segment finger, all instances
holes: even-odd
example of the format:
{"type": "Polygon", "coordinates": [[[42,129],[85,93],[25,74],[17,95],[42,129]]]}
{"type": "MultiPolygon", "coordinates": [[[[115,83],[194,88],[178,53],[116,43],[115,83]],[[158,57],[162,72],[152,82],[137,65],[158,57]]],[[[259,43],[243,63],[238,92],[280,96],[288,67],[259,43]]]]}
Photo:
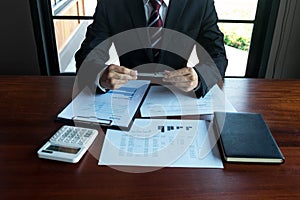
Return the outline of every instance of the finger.
{"type": "Polygon", "coordinates": [[[107,79],[105,83],[107,89],[111,89],[114,90],[119,88],[126,84],[128,81],[129,80],[123,80],[111,79],[107,79]]]}
{"type": "Polygon", "coordinates": [[[186,75],[184,75],[167,78],[164,78],[163,81],[172,83],[176,83],[176,82],[180,83],[193,82],[198,80],[198,77],[194,75],[190,74],[186,75]]]}
{"type": "Polygon", "coordinates": [[[108,89],[117,89],[125,84],[130,80],[134,79],[137,77],[132,77],[128,75],[124,74],[121,74],[115,71],[115,70],[120,71],[117,69],[121,66],[111,65],[105,70],[100,79],[100,85],[105,88],[108,89]]]}
{"type": "Polygon", "coordinates": [[[137,76],[137,71],[135,70],[130,69],[123,66],[111,65],[110,69],[108,69],[112,72],[115,72],[119,74],[121,74],[128,75],[132,77],[137,76]]]}
{"type": "Polygon", "coordinates": [[[137,71],[126,68],[126,67],[114,65],[110,65],[107,71],[107,78],[110,79],[130,80],[134,80],[137,79],[137,71]]]}
{"type": "Polygon", "coordinates": [[[177,77],[163,78],[164,83],[165,82],[173,83],[180,82],[187,82],[187,79],[186,81],[184,76],[175,76],[177,77]]]}
{"type": "Polygon", "coordinates": [[[184,67],[186,68],[182,68],[174,71],[165,71],[165,78],[169,78],[179,76],[183,76],[195,73],[194,69],[192,68],[184,67]]]}
{"type": "MultiPolygon", "coordinates": [[[[199,80],[198,81],[198,76],[194,69],[192,68],[182,68],[184,69],[177,70],[173,72],[172,73],[171,75],[169,74],[168,75],[170,76],[165,76],[165,77],[163,80],[163,81],[172,83],[173,85],[183,91],[187,92],[191,91],[195,88],[197,87],[199,80]]],[[[167,74],[168,72],[164,72],[167,74]]]]}
{"type": "Polygon", "coordinates": [[[127,74],[123,74],[116,72],[112,72],[107,75],[107,79],[111,79],[122,80],[134,80],[138,78],[136,76],[132,76],[127,74]]]}

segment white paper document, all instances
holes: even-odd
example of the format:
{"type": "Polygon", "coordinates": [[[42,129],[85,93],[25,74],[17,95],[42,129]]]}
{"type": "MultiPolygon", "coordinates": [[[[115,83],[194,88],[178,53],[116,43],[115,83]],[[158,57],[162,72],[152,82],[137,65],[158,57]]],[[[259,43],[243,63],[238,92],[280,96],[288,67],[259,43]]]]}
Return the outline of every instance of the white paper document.
{"type": "Polygon", "coordinates": [[[104,94],[100,94],[96,95],[87,89],[83,90],[58,116],[59,119],[64,119],[91,122],[109,125],[113,126],[128,127],[140,104],[145,94],[150,83],[150,81],[140,80],[136,80],[134,81],[130,81],[126,84],[120,88],[116,90],[112,90],[104,94]]]}
{"type": "Polygon", "coordinates": [[[130,131],[128,132],[117,130],[107,130],[98,165],[121,166],[134,166],[157,167],[175,167],[208,168],[223,168],[223,164],[221,160],[217,145],[205,144],[205,142],[210,142],[207,139],[207,128],[205,120],[183,120],[161,119],[136,119],[130,131]],[[203,151],[203,148],[207,148],[204,152],[208,152],[205,156],[199,154],[203,151]]]}
{"type": "Polygon", "coordinates": [[[142,117],[167,116],[197,115],[206,114],[213,114],[213,112],[218,111],[236,112],[236,110],[233,106],[228,100],[222,90],[216,85],[203,97],[205,98],[196,98],[194,94],[181,92],[175,88],[170,87],[156,86],[151,86],[151,87],[140,109],[142,117]]]}

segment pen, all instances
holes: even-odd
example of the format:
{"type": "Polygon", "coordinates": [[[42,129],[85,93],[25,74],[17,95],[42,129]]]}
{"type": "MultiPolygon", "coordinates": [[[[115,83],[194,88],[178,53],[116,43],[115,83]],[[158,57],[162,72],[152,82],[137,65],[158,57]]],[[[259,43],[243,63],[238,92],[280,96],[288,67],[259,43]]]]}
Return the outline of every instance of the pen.
{"type": "Polygon", "coordinates": [[[148,77],[159,78],[163,78],[164,76],[164,72],[155,72],[153,73],[138,73],[138,76],[143,77],[148,77]]]}

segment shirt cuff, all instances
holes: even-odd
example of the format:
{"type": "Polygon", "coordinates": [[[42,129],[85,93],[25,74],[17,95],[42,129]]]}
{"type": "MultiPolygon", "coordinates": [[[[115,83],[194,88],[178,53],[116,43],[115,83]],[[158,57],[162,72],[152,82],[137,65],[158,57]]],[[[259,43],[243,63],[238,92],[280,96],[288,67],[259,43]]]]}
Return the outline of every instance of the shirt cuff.
{"type": "Polygon", "coordinates": [[[193,91],[197,91],[202,87],[202,83],[200,78],[198,76],[198,86],[197,87],[193,89],[193,91]]]}
{"type": "Polygon", "coordinates": [[[95,83],[97,87],[101,90],[101,92],[105,93],[109,90],[105,88],[100,85],[100,79],[103,73],[106,69],[107,67],[104,68],[104,69],[99,72],[96,78],[95,83]]]}
{"type": "Polygon", "coordinates": [[[205,81],[202,77],[199,71],[195,68],[193,68],[196,72],[198,76],[198,86],[192,90],[195,92],[195,93],[198,99],[199,98],[204,97],[208,91],[206,90],[208,89],[206,85],[205,81]]]}
{"type": "Polygon", "coordinates": [[[193,91],[198,91],[202,86],[202,82],[198,72],[195,68],[193,68],[197,74],[198,78],[198,83],[197,87],[194,88],[193,91]]]}

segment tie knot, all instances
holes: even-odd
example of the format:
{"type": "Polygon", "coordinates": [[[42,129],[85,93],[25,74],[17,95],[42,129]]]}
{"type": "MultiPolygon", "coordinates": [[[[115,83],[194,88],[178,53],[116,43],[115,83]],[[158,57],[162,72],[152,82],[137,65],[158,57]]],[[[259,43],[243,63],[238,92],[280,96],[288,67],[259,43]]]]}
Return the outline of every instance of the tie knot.
{"type": "Polygon", "coordinates": [[[158,11],[160,8],[163,2],[163,0],[149,0],[150,3],[153,8],[158,11]]]}

